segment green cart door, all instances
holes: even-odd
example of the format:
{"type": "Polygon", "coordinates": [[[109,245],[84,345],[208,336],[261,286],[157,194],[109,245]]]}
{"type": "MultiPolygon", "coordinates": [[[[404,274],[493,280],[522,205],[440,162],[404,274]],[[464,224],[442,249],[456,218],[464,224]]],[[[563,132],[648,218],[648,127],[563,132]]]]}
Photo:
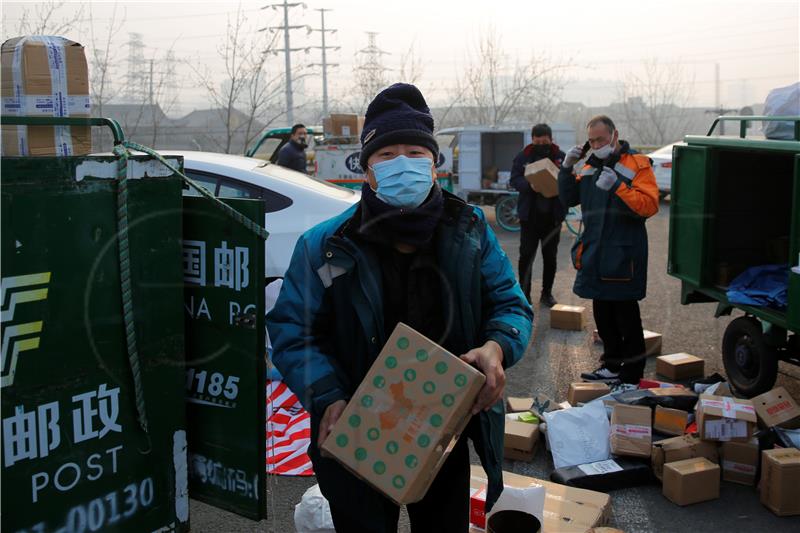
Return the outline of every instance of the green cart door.
{"type": "MultiPolygon", "coordinates": [[[[792,209],[793,216],[790,231],[790,242],[789,259],[790,265],[800,268],[800,154],[796,154],[794,160],[794,174],[793,189],[794,193],[792,209]]],[[[790,271],[789,292],[789,304],[787,312],[788,328],[792,331],[800,333],[800,273],[795,270],[790,271]]]]}
{"type": "MultiPolygon", "coordinates": [[[[264,275],[265,242],[240,224],[227,217],[206,199],[186,197],[184,201],[183,259],[185,310],[187,430],[189,451],[189,489],[191,497],[255,520],[266,517],[265,457],[266,443],[265,420],[265,372],[264,275]]],[[[264,222],[264,204],[259,200],[225,199],[226,203],[250,219],[260,224],[264,222]]]]}
{"type": "MultiPolygon", "coordinates": [[[[2,158],[2,237],[0,241],[2,285],[2,474],[2,530],[9,532],[186,532],[189,518],[184,397],[184,324],[182,315],[181,228],[181,178],[146,156],[132,156],[128,163],[127,208],[131,307],[127,309],[136,340],[136,351],[129,348],[126,330],[119,244],[117,160],[109,156],[2,158]]],[[[182,161],[171,159],[174,165],[182,169],[182,161]]]]}
{"type": "Polygon", "coordinates": [[[676,146],[673,161],[668,263],[668,273],[682,280],[686,284],[697,287],[706,285],[708,271],[710,220],[703,207],[707,205],[707,196],[710,192],[706,177],[714,174],[710,171],[711,159],[707,148],[691,146],[676,146]]]}

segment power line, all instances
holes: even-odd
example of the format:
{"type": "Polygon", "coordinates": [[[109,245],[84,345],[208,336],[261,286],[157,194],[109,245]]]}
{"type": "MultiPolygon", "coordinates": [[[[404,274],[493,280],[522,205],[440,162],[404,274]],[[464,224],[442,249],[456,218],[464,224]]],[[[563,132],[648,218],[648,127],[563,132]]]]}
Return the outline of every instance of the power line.
{"type": "Polygon", "coordinates": [[[328,63],[326,53],[327,49],[334,50],[339,50],[340,46],[326,46],[326,33],[335,33],[337,29],[326,29],[325,24],[325,12],[332,9],[315,9],[321,13],[321,27],[318,29],[311,28],[311,32],[320,32],[321,36],[321,46],[314,46],[310,48],[321,49],[322,64],[312,64],[309,66],[321,66],[322,70],[323,108],[323,116],[327,117],[329,113],[328,106],[328,94],[327,71],[328,66],[338,66],[338,63],[328,63]]]}
{"type": "Polygon", "coordinates": [[[270,8],[274,9],[283,8],[283,17],[284,21],[282,26],[269,27],[264,29],[271,31],[283,31],[284,35],[284,49],[275,49],[275,52],[284,52],[285,60],[285,89],[286,109],[287,119],[290,125],[294,123],[293,106],[292,72],[291,61],[291,52],[302,50],[308,52],[309,48],[290,48],[290,30],[303,28],[310,29],[307,25],[301,25],[289,26],[289,8],[305,5],[298,2],[289,4],[287,0],[283,0],[283,4],[273,4],[262,7],[262,9],[270,8]]]}

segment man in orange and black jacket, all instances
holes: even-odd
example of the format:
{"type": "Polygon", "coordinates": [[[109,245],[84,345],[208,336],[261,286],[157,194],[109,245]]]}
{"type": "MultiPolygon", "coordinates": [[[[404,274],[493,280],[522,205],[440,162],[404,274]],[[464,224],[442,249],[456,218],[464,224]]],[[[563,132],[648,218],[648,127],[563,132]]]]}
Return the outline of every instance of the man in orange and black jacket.
{"type": "Polygon", "coordinates": [[[584,147],[576,146],[568,151],[559,174],[559,196],[566,207],[581,205],[583,230],[572,249],[572,259],[577,272],[573,290],[580,297],[593,300],[593,312],[598,331],[604,346],[602,366],[593,372],[582,374],[585,380],[618,381],[635,384],[642,377],[646,360],[644,338],[638,302],[646,296],[648,243],[645,220],[658,212],[658,189],[649,158],[632,150],[626,141],[620,141],[617,129],[609,117],[601,115],[593,118],[587,124],[588,141],[584,147]],[[576,171],[572,168],[586,156],[590,155],[576,171]]]}
{"type": "Polygon", "coordinates": [[[538,124],[532,127],[532,142],[521,151],[514,159],[510,176],[511,185],[519,191],[518,204],[518,213],[521,227],[518,272],[520,285],[527,299],[531,303],[531,273],[538,246],[541,241],[543,265],[543,279],[540,302],[549,308],[557,303],[552,294],[552,289],[557,268],[556,263],[558,246],[560,238],[561,225],[565,217],[565,209],[558,197],[548,198],[533,190],[524,175],[525,167],[531,163],[548,158],[557,166],[561,165],[565,155],[553,141],[551,128],[546,124],[538,124]]]}

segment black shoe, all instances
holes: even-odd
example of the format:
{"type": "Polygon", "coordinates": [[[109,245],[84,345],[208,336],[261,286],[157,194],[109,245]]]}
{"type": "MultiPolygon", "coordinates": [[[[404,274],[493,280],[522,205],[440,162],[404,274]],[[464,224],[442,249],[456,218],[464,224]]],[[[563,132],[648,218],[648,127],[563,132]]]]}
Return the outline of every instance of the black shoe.
{"type": "Polygon", "coordinates": [[[581,378],[587,381],[591,381],[614,382],[620,381],[620,377],[619,372],[614,372],[604,366],[592,372],[586,373],[581,373],[581,378]]]}
{"type": "Polygon", "coordinates": [[[554,298],[551,293],[542,293],[540,299],[540,303],[545,306],[548,307],[552,307],[558,304],[557,303],[557,302],[554,298]]]}

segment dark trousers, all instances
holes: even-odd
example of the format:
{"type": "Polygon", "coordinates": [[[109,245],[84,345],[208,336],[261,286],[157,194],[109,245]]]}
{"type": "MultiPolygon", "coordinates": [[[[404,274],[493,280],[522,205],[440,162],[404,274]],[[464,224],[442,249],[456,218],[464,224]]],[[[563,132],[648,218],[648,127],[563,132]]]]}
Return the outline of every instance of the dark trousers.
{"type": "Polygon", "coordinates": [[[536,253],[540,242],[542,246],[543,274],[542,293],[551,294],[555,276],[558,245],[560,239],[561,223],[555,221],[552,213],[538,212],[532,215],[533,220],[521,221],[520,252],[518,269],[520,284],[524,294],[529,298],[531,289],[531,274],[536,253]]]}
{"type": "Polygon", "coordinates": [[[646,361],[644,336],[638,300],[621,301],[593,300],[593,313],[599,336],[603,340],[604,351],[601,360],[608,369],[620,373],[620,379],[627,383],[637,383],[643,376],[646,361]]]}
{"type": "MultiPolygon", "coordinates": [[[[321,490],[328,500],[335,529],[339,533],[383,533],[396,532],[400,509],[396,504],[356,477],[332,459],[318,457],[314,458],[314,466],[321,490]]],[[[423,500],[406,505],[413,533],[467,533],[469,528],[469,503],[470,469],[467,438],[462,436],[449,455],[423,500]]]]}

